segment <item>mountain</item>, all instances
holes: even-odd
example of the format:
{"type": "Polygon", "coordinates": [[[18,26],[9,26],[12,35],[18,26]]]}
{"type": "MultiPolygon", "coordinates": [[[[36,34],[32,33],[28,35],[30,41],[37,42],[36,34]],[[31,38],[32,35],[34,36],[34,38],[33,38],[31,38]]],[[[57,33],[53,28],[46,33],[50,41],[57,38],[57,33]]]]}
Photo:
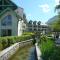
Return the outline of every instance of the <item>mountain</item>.
{"type": "Polygon", "coordinates": [[[51,24],[56,21],[57,21],[58,17],[57,15],[51,18],[45,23],[50,24],[51,24]]]}

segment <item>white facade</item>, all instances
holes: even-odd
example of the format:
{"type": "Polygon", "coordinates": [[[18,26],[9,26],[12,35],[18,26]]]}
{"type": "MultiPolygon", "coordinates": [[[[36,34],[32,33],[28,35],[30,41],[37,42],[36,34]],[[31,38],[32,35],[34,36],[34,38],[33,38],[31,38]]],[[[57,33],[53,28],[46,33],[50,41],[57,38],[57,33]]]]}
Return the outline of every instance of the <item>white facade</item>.
{"type": "Polygon", "coordinates": [[[42,32],[44,34],[49,32],[50,30],[49,26],[47,25],[41,25],[41,24],[40,20],[39,22],[35,21],[29,21],[28,24],[28,31],[31,32],[42,32]]]}
{"type": "Polygon", "coordinates": [[[23,31],[25,31],[26,24],[25,19],[26,21],[26,16],[24,14],[24,9],[15,5],[12,1],[8,0],[4,1],[6,0],[1,0],[0,2],[0,8],[2,8],[4,9],[0,9],[0,36],[18,36],[22,35],[23,31]],[[4,2],[4,4],[2,3],[1,2],[4,2]],[[2,6],[3,4],[3,8],[2,6]],[[23,21],[23,22],[22,23],[22,21],[23,21]],[[24,28],[24,26],[25,26],[25,27],[24,28]]]}
{"type": "Polygon", "coordinates": [[[0,19],[0,36],[19,36],[22,35],[23,31],[23,24],[25,23],[21,22],[24,20],[19,19],[16,15],[14,11],[9,8],[8,7],[5,11],[5,14],[4,12],[0,19]],[[9,25],[10,24],[8,21],[11,17],[11,19],[10,22],[13,24],[9,25]],[[7,17],[9,16],[12,16],[10,17],[9,18],[8,20],[7,17]],[[2,22],[3,20],[3,24],[2,22]],[[6,17],[6,18],[5,19],[5,17],[6,17]],[[6,21],[5,22],[5,20],[6,20],[6,21]],[[6,23],[7,22],[7,25],[6,23]],[[4,26],[4,24],[5,24],[5,25],[4,26]],[[5,32],[4,33],[4,31],[5,31],[5,32]],[[7,31],[8,31],[8,32],[7,33],[7,31]],[[9,34],[10,34],[11,35],[9,35],[9,34]]]}
{"type": "Polygon", "coordinates": [[[29,21],[28,24],[28,31],[32,32],[34,31],[37,32],[35,31],[40,31],[41,29],[41,22],[39,21],[40,22],[34,21],[29,21]]]}
{"type": "MultiPolygon", "coordinates": [[[[18,22],[17,24],[18,21],[13,11],[8,11],[4,13],[0,19],[0,36],[4,35],[3,34],[3,31],[1,30],[11,30],[11,34],[12,36],[16,36],[18,33],[17,34],[18,30],[18,25],[17,27],[18,22]],[[11,25],[6,24],[8,25],[2,25],[1,21],[6,17],[8,17],[6,16],[10,15],[12,19],[11,22],[12,20],[11,24],[12,23],[11,25]]],[[[4,32],[7,36],[8,32],[4,32]]],[[[8,19],[7,20],[8,22],[8,19]]],[[[5,22],[4,21],[4,23],[5,23],[5,22]]]]}
{"type": "Polygon", "coordinates": [[[18,36],[22,35],[22,22],[20,20],[18,23],[18,36]]]}

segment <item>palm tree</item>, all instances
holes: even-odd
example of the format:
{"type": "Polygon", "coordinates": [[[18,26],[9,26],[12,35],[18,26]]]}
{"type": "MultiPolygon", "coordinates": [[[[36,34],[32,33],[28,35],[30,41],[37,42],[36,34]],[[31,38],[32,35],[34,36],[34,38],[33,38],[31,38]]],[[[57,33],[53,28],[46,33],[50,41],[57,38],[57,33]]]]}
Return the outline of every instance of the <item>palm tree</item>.
{"type": "Polygon", "coordinates": [[[59,4],[57,6],[56,4],[55,11],[57,11],[60,16],[60,0],[59,0],[59,4]]]}
{"type": "MultiPolygon", "coordinates": [[[[59,0],[59,4],[57,6],[56,4],[55,11],[57,11],[58,15],[58,19],[52,24],[52,26],[54,30],[54,31],[58,33],[58,37],[59,37],[60,27],[60,0],[59,0]]],[[[56,36],[57,36],[57,35],[56,34],[56,36]]]]}
{"type": "Polygon", "coordinates": [[[51,24],[53,25],[51,25],[54,31],[56,32],[60,31],[60,27],[59,29],[60,23],[60,0],[58,5],[56,5],[55,9],[55,13],[57,10],[58,15],[58,19],[51,24]]]}

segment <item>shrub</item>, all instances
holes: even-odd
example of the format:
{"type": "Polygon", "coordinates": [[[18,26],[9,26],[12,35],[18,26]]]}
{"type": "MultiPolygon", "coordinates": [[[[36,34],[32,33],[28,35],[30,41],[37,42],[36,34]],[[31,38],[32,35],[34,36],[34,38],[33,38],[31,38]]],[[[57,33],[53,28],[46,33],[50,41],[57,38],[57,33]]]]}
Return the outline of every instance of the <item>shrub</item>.
{"type": "Polygon", "coordinates": [[[48,39],[47,36],[42,36],[41,38],[40,47],[42,54],[43,59],[45,60],[49,60],[52,55],[53,52],[55,48],[55,43],[54,45],[53,39],[52,41],[49,37],[48,39]]]}
{"type": "Polygon", "coordinates": [[[20,36],[16,36],[4,37],[0,37],[0,47],[4,47],[1,49],[4,49],[8,47],[17,42],[19,42],[27,40],[32,38],[32,35],[24,35],[20,36]]]}
{"type": "Polygon", "coordinates": [[[36,33],[30,32],[24,32],[23,35],[34,35],[36,33]]]}
{"type": "Polygon", "coordinates": [[[53,39],[51,38],[46,37],[48,36],[42,36],[41,39],[41,41],[39,45],[42,53],[42,58],[45,60],[60,60],[60,46],[56,47],[53,39]]]}
{"type": "Polygon", "coordinates": [[[7,38],[3,37],[4,38],[0,38],[2,42],[1,42],[3,49],[7,48],[8,43],[7,42],[7,38]]]}

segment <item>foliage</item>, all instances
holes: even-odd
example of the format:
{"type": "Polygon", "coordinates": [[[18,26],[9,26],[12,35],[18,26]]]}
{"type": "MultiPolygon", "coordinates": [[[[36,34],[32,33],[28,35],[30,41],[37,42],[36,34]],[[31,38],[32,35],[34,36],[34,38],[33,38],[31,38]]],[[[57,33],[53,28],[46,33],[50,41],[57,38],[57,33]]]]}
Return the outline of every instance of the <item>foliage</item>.
{"type": "Polygon", "coordinates": [[[49,38],[46,36],[42,36],[41,38],[42,40],[39,46],[40,46],[40,47],[42,54],[42,58],[45,60],[60,60],[60,47],[56,47],[53,39],[49,38]],[[44,41],[44,39],[45,39],[45,40],[44,41]]]}
{"type": "Polygon", "coordinates": [[[40,49],[41,47],[42,56],[44,60],[49,60],[50,56],[51,56],[55,46],[54,47],[54,42],[48,38],[46,37],[48,36],[42,36],[41,38],[40,49]]]}
{"type": "Polygon", "coordinates": [[[60,60],[60,47],[55,47],[55,48],[51,56],[50,55],[50,60],[60,60]]]}
{"type": "Polygon", "coordinates": [[[56,5],[55,10],[56,11],[58,9],[60,9],[60,5],[56,5]]]}
{"type": "Polygon", "coordinates": [[[46,35],[42,35],[41,38],[41,42],[47,41],[47,36],[46,35]]]}
{"type": "Polygon", "coordinates": [[[60,5],[56,5],[55,10],[56,11],[58,12],[58,19],[57,17],[56,21],[53,22],[51,26],[52,27],[54,31],[59,32],[60,32],[60,12],[59,8],[60,10],[60,5]]]}
{"type": "Polygon", "coordinates": [[[23,35],[34,35],[34,33],[32,32],[24,32],[23,35]]]}
{"type": "Polygon", "coordinates": [[[9,36],[5,37],[0,37],[0,45],[1,49],[0,50],[4,49],[10,46],[15,43],[27,40],[32,38],[32,35],[23,35],[21,36],[13,36],[7,37],[9,36]]]}
{"type": "Polygon", "coordinates": [[[53,30],[59,32],[60,30],[60,19],[56,19],[58,20],[56,21],[55,22],[51,24],[51,28],[53,28],[53,30]]]}

